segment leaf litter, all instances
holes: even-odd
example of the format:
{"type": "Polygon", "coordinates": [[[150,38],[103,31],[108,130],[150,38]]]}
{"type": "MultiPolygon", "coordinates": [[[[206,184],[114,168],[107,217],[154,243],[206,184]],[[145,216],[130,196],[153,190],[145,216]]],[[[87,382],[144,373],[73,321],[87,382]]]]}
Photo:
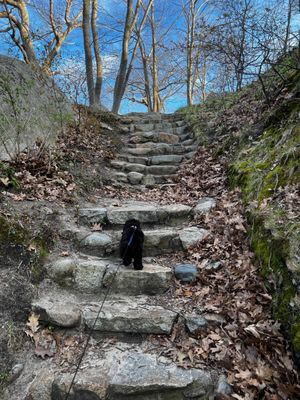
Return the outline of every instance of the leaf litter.
{"type": "MultiPolygon", "coordinates": [[[[183,323],[175,325],[173,333],[170,337],[152,336],[152,341],[163,348],[161,354],[170,358],[183,368],[202,367],[208,366],[224,370],[233,389],[233,394],[222,398],[248,399],[285,400],[300,398],[299,373],[293,361],[289,345],[280,331],[280,324],[272,319],[271,306],[272,298],[267,291],[259,272],[259,266],[250,247],[247,235],[247,222],[245,216],[245,209],[242,203],[240,189],[230,190],[227,181],[227,170],[228,160],[225,156],[215,157],[215,147],[200,148],[192,160],[183,164],[178,173],[178,178],[174,185],[162,189],[156,188],[143,192],[135,193],[107,185],[97,192],[97,195],[115,198],[132,198],[136,200],[153,201],[164,204],[180,203],[195,206],[202,197],[214,197],[218,205],[207,214],[198,216],[193,223],[209,230],[210,234],[205,240],[190,248],[184,255],[185,260],[196,264],[198,268],[198,278],[196,283],[184,286],[177,282],[174,294],[176,304],[180,304],[183,310],[212,318],[208,326],[201,329],[194,336],[188,333],[183,323]],[[217,264],[217,269],[209,268],[212,262],[217,264]]],[[[299,188],[291,187],[278,190],[277,199],[288,209],[290,218],[296,217],[292,212],[299,203],[299,188]]],[[[180,261],[180,256],[174,255],[174,260],[180,261]]]]}

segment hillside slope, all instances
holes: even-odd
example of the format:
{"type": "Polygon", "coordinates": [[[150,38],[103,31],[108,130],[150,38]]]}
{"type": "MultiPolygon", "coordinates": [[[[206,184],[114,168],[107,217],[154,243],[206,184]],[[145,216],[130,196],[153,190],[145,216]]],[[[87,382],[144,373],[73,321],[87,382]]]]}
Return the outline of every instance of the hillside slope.
{"type": "Polygon", "coordinates": [[[280,76],[272,70],[264,75],[266,95],[257,81],[238,93],[221,96],[211,96],[203,105],[185,109],[186,119],[198,135],[200,142],[214,144],[218,154],[226,155],[229,160],[228,177],[230,184],[241,189],[250,228],[248,234],[260,266],[260,271],[273,298],[273,315],[280,323],[291,343],[296,359],[300,360],[300,218],[300,198],[299,194],[300,182],[300,110],[299,88],[300,72],[292,68],[293,60],[288,58],[280,66],[280,76]]]}

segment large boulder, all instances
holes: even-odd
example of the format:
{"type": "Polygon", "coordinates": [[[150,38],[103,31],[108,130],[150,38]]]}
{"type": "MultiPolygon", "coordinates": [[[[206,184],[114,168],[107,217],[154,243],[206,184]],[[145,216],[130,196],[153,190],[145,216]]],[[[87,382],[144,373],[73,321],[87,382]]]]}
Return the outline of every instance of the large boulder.
{"type": "Polygon", "coordinates": [[[20,150],[33,147],[36,141],[43,143],[52,143],[63,128],[65,123],[69,121],[73,118],[73,113],[71,105],[64,96],[55,84],[53,80],[46,76],[38,69],[34,70],[28,65],[20,60],[0,55],[0,159],[8,159],[12,157],[20,150]]]}

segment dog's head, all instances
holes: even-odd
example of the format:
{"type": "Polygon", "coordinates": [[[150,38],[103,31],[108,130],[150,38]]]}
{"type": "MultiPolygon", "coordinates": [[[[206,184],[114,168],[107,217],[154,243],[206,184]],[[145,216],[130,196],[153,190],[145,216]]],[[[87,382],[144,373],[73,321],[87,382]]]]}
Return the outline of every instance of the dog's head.
{"type": "Polygon", "coordinates": [[[129,219],[131,220],[127,220],[124,225],[124,230],[139,230],[141,229],[140,224],[140,222],[136,219],[129,219]]]}

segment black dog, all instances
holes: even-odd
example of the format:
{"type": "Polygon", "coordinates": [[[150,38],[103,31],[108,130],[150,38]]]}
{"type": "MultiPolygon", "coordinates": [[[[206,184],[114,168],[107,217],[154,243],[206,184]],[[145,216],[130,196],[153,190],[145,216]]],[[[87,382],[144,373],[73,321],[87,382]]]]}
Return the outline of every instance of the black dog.
{"type": "Polygon", "coordinates": [[[124,225],[120,245],[120,256],[123,260],[123,264],[126,266],[129,266],[133,260],[134,270],[143,270],[142,257],[144,239],[144,235],[141,229],[139,221],[135,219],[131,219],[126,221],[124,225]]]}

